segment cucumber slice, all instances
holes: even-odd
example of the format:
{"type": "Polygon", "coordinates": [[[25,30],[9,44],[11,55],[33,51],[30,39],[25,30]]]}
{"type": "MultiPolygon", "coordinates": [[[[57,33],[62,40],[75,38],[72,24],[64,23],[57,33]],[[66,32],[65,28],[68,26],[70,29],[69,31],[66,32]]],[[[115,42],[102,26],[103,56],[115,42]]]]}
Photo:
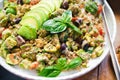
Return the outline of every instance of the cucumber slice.
{"type": "Polygon", "coordinates": [[[63,1],[64,0],[59,0],[60,3],[59,4],[61,5],[63,1]]]}
{"type": "Polygon", "coordinates": [[[51,7],[49,8],[53,11],[52,12],[55,10],[55,4],[54,6],[52,2],[54,1],[52,0],[48,0],[46,1],[44,0],[39,3],[41,4],[39,5],[44,4],[49,7],[51,7]]]}
{"type": "Polygon", "coordinates": [[[21,26],[19,30],[18,29],[18,34],[22,36],[26,39],[30,40],[31,39],[35,39],[37,36],[37,32],[35,28],[31,26],[21,26]]]}
{"type": "Polygon", "coordinates": [[[29,12],[26,14],[25,15],[23,18],[24,19],[26,17],[30,17],[28,16],[32,17],[31,16],[35,18],[36,19],[38,23],[38,27],[37,30],[39,30],[40,29],[43,22],[41,16],[37,13],[33,12],[29,12]]]}
{"type": "Polygon", "coordinates": [[[56,10],[60,8],[60,5],[59,2],[60,4],[59,0],[51,0],[52,4],[53,2],[56,8],[56,10]]]}
{"type": "Polygon", "coordinates": [[[43,8],[39,7],[41,8],[36,8],[33,10],[31,10],[31,12],[35,12],[39,14],[39,17],[40,15],[43,21],[44,21],[49,18],[49,14],[51,14],[43,8]]]}
{"type": "Polygon", "coordinates": [[[19,23],[22,25],[29,26],[33,26],[37,31],[39,27],[38,26],[38,22],[34,17],[30,16],[25,16],[27,17],[23,17],[21,22],[19,23]]]}
{"type": "Polygon", "coordinates": [[[52,13],[52,11],[50,7],[51,6],[46,5],[46,3],[42,4],[38,4],[32,7],[31,6],[31,10],[36,9],[34,8],[39,8],[39,7],[43,8],[49,12],[50,13],[52,13]]]}

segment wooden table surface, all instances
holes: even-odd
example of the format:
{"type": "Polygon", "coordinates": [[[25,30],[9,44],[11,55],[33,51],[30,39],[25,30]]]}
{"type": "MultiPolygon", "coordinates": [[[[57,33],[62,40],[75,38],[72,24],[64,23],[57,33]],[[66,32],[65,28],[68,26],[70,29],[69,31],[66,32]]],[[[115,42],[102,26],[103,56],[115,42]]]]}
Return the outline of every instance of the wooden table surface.
{"type": "MultiPolygon", "coordinates": [[[[73,80],[117,80],[115,76],[115,75],[112,64],[111,59],[109,53],[108,55],[100,65],[90,72],[82,76],[75,79],[73,80]]],[[[120,0],[113,0],[115,1],[111,0],[107,0],[113,10],[114,13],[116,18],[117,26],[117,33],[114,44],[115,48],[119,46],[120,44],[120,0]]]]}

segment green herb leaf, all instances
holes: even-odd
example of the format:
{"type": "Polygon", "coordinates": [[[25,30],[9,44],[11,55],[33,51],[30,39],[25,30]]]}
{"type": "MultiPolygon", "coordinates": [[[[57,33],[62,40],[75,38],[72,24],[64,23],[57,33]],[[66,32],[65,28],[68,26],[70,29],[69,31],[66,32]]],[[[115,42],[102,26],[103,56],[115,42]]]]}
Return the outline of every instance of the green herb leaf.
{"type": "Polygon", "coordinates": [[[60,70],[64,70],[66,68],[67,64],[67,59],[65,58],[61,58],[57,60],[57,64],[55,66],[56,69],[60,70]]]}
{"type": "Polygon", "coordinates": [[[39,72],[38,75],[40,75],[40,76],[47,76],[50,75],[50,74],[53,75],[53,72],[57,70],[55,70],[54,66],[48,66],[48,67],[46,67],[42,71],[39,72]],[[51,74],[52,73],[52,74],[51,74]]]}
{"type": "Polygon", "coordinates": [[[55,77],[57,76],[62,72],[58,70],[54,70],[48,75],[46,76],[49,77],[55,77]]]}
{"type": "Polygon", "coordinates": [[[60,22],[56,21],[52,19],[47,21],[43,24],[43,29],[44,29],[51,32],[52,33],[57,33],[62,32],[67,28],[66,24],[64,24],[60,22]]]}
{"type": "Polygon", "coordinates": [[[38,75],[41,76],[50,77],[54,77],[58,76],[61,72],[61,70],[56,69],[55,66],[47,66],[49,67],[45,67],[42,71],[38,72],[38,75]]]}
{"type": "Polygon", "coordinates": [[[72,12],[69,10],[65,11],[62,15],[62,19],[63,17],[64,22],[71,22],[72,16],[72,12]]]}
{"type": "Polygon", "coordinates": [[[67,59],[65,58],[59,58],[57,62],[57,64],[64,65],[67,63],[67,59]]]}
{"type": "Polygon", "coordinates": [[[63,69],[65,69],[65,66],[67,62],[66,58],[61,58],[57,60],[57,64],[52,66],[45,67],[41,72],[38,72],[38,75],[43,76],[50,77],[54,77],[60,74],[63,69]]]}
{"type": "Polygon", "coordinates": [[[73,59],[68,65],[67,69],[72,69],[77,67],[82,63],[82,59],[80,57],[76,57],[78,58],[73,59]]]}
{"type": "Polygon", "coordinates": [[[62,22],[63,24],[64,19],[60,16],[56,17],[53,19],[53,20],[57,22],[62,22]]]}
{"type": "Polygon", "coordinates": [[[57,17],[53,19],[47,20],[49,21],[44,22],[43,26],[43,30],[44,29],[51,32],[52,33],[56,33],[63,32],[67,27],[67,26],[74,30],[75,31],[80,34],[82,34],[82,33],[79,28],[78,28],[74,25],[71,23],[72,16],[72,12],[69,10],[65,11],[62,15],[62,16],[57,17]]]}
{"type": "Polygon", "coordinates": [[[70,22],[67,23],[68,27],[69,27],[75,31],[80,34],[82,34],[82,33],[79,28],[78,28],[70,22]]]}

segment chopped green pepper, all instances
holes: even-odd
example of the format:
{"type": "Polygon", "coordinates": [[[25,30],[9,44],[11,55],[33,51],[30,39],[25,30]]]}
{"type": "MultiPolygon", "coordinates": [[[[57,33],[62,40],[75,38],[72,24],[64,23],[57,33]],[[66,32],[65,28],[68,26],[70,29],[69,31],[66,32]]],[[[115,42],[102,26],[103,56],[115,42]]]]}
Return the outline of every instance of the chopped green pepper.
{"type": "Polygon", "coordinates": [[[96,14],[98,9],[96,2],[95,2],[91,0],[90,0],[86,2],[85,9],[86,11],[91,13],[92,14],[96,14]]]}
{"type": "Polygon", "coordinates": [[[6,10],[6,14],[10,13],[16,15],[16,10],[13,8],[7,8],[6,10]]]}
{"type": "Polygon", "coordinates": [[[31,0],[23,0],[24,5],[25,4],[29,4],[31,0]]]}
{"type": "Polygon", "coordinates": [[[8,38],[10,35],[11,37],[12,32],[8,29],[7,29],[3,31],[2,34],[2,39],[4,40],[8,38]]]}
{"type": "Polygon", "coordinates": [[[4,43],[7,49],[11,49],[17,45],[17,41],[15,40],[15,36],[11,35],[13,36],[9,36],[3,43],[3,45],[4,43]]]}

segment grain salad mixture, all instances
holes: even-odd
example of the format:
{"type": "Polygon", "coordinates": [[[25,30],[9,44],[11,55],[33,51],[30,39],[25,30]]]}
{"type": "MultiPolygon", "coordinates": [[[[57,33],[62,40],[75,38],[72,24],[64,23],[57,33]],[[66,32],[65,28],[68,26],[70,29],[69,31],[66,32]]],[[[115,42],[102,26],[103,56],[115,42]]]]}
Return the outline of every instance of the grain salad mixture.
{"type": "Polygon", "coordinates": [[[57,76],[63,71],[75,69],[87,68],[88,61],[91,59],[99,57],[103,53],[104,41],[104,36],[103,23],[101,14],[102,10],[102,5],[92,0],[4,0],[4,9],[0,10],[0,56],[4,58],[6,61],[6,63],[12,65],[10,66],[14,66],[18,65],[21,68],[31,70],[36,70],[39,76],[51,77],[55,77],[57,76]]]}

